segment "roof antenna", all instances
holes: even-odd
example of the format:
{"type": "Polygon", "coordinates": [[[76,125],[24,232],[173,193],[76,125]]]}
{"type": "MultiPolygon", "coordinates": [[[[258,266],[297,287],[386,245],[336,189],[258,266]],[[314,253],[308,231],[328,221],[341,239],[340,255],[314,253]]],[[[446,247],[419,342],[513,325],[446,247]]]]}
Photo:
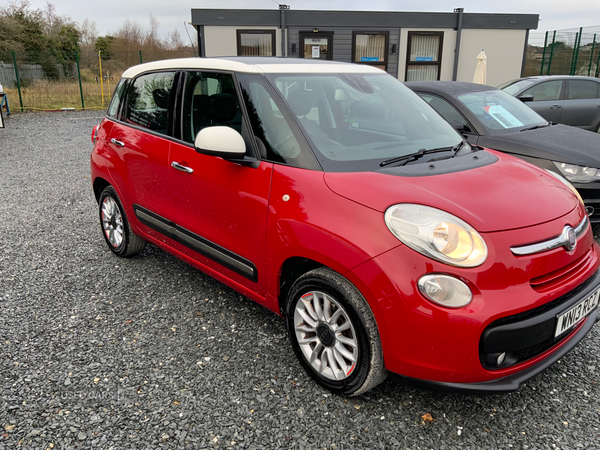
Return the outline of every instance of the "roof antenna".
{"type": "Polygon", "coordinates": [[[187,24],[184,20],[184,26],[186,33],[187,34],[190,41],[190,43],[194,52],[195,57],[198,57],[198,55],[194,46],[193,41],[192,41],[189,33],[187,28],[187,24]]]}

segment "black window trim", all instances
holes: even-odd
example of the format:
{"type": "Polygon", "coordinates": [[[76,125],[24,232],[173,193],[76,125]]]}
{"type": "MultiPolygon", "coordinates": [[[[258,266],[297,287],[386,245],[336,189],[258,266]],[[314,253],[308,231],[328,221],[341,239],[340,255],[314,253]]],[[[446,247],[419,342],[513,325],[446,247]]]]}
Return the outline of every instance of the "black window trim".
{"type": "Polygon", "coordinates": [[[422,65],[427,65],[438,66],[438,73],[437,80],[440,81],[441,71],[443,49],[444,33],[443,31],[414,31],[408,31],[407,43],[406,62],[405,68],[404,81],[406,81],[408,72],[409,66],[422,65]],[[412,42],[412,35],[435,35],[440,36],[440,43],[438,51],[438,61],[410,61],[410,57],[412,42]]]}
{"type": "Polygon", "coordinates": [[[272,38],[271,43],[272,41],[272,55],[258,55],[261,56],[276,56],[277,51],[276,46],[276,30],[262,29],[236,29],[237,53],[238,56],[242,56],[241,51],[241,34],[257,34],[266,35],[270,34],[272,38]]]}
{"type": "Polygon", "coordinates": [[[385,67],[385,71],[388,72],[389,52],[389,31],[382,31],[366,30],[364,31],[352,31],[352,52],[351,56],[352,60],[352,63],[363,65],[375,66],[384,65],[385,67]],[[384,54],[384,61],[372,62],[360,61],[356,61],[356,35],[385,35],[384,54]]]}

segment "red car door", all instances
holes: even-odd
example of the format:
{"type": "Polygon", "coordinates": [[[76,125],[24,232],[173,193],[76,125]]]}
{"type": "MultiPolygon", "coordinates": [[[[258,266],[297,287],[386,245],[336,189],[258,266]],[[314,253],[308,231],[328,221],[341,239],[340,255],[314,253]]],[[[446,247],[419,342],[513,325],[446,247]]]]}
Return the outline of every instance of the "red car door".
{"type": "Polygon", "coordinates": [[[228,74],[189,72],[185,83],[182,120],[182,143],[172,143],[169,160],[170,179],[174,188],[178,240],[185,246],[184,253],[239,284],[261,294],[264,279],[265,237],[272,170],[272,163],[261,161],[256,168],[242,165],[219,158],[198,153],[193,146],[195,136],[203,127],[221,125],[229,126],[241,132],[243,120],[232,76],[228,74]]]}
{"type": "MultiPolygon", "coordinates": [[[[170,220],[175,220],[172,191],[169,181],[168,159],[171,142],[168,138],[170,116],[169,112],[172,98],[171,91],[176,72],[162,72],[140,76],[134,81],[127,98],[127,106],[123,114],[125,123],[119,121],[113,126],[108,143],[119,157],[116,163],[122,165],[111,172],[119,189],[124,191],[122,197],[128,210],[128,216],[132,217],[130,207],[135,211],[135,217],[139,218],[139,212],[142,207],[146,214],[150,212],[170,220]]],[[[144,227],[144,231],[164,242],[164,237],[149,227],[144,227]]]]}

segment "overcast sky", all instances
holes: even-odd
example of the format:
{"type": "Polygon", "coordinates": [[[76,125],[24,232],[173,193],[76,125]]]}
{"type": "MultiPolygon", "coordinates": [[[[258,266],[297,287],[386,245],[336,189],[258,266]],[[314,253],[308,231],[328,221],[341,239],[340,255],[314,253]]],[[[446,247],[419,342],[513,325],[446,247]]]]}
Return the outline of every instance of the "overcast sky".
{"type": "MultiPolygon", "coordinates": [[[[537,32],[544,32],[548,30],[585,27],[600,25],[600,0],[505,0],[501,1],[479,0],[429,0],[425,2],[414,2],[387,0],[289,0],[281,3],[288,4],[293,9],[360,10],[419,11],[452,12],[454,8],[463,7],[466,12],[527,13],[540,14],[540,21],[537,32]]],[[[95,1],[74,0],[50,0],[59,15],[67,15],[80,24],[86,18],[95,22],[99,33],[103,35],[116,31],[126,19],[135,20],[145,29],[149,28],[150,13],[154,15],[160,23],[160,31],[163,36],[175,29],[187,40],[183,23],[191,21],[191,8],[262,9],[278,9],[275,0],[110,0],[95,1]]],[[[32,7],[45,8],[47,0],[29,0],[32,7]]],[[[6,4],[9,0],[0,0],[0,4],[6,4]]]]}

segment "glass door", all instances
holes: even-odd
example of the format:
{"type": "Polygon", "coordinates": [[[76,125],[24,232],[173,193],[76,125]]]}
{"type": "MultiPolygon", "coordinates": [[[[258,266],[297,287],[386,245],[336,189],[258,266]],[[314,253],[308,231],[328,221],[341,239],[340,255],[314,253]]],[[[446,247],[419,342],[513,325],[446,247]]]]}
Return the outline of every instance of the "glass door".
{"type": "Polygon", "coordinates": [[[300,57],[308,59],[316,59],[333,60],[332,41],[333,36],[331,34],[313,33],[305,33],[307,34],[300,33],[300,57]]]}

